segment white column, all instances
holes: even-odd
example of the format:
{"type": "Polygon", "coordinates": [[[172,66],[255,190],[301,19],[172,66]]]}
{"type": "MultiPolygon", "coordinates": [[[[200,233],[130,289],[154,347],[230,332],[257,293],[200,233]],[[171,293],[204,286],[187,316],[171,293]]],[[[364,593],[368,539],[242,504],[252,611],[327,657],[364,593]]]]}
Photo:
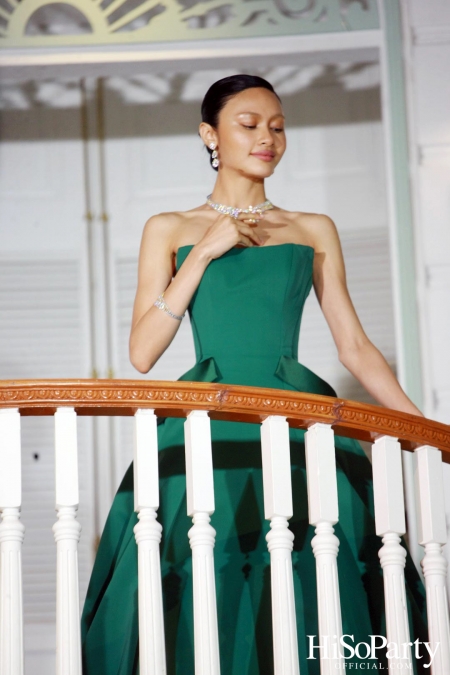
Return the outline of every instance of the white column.
{"type": "Polygon", "coordinates": [[[299,666],[294,588],[293,583],[292,554],[294,535],[288,528],[288,520],[293,514],[290,450],[289,426],[284,416],[269,416],[261,424],[261,434],[264,498],[265,518],[270,520],[271,531],[266,536],[271,563],[271,583],[274,660],[274,675],[299,675],[299,666]]]}
{"type": "Polygon", "coordinates": [[[22,595],[22,572],[21,551],[25,529],[20,520],[21,496],[21,446],[19,409],[0,409],[0,511],[2,518],[0,525],[0,675],[23,675],[23,618],[22,595]]]}
{"type": "Polygon", "coordinates": [[[338,503],[334,435],[332,426],[317,422],[309,428],[305,435],[306,459],[309,517],[309,522],[316,526],[316,534],[312,541],[312,547],[316,559],[320,654],[321,658],[321,675],[333,675],[337,672],[342,672],[344,668],[339,640],[342,636],[342,621],[338,580],[337,559],[339,543],[332,526],[338,521],[338,503]]]}
{"type": "Polygon", "coordinates": [[[415,473],[419,530],[419,542],[425,549],[425,555],[421,562],[425,578],[430,648],[435,655],[431,665],[431,675],[448,675],[450,671],[450,639],[449,612],[446,591],[447,562],[441,549],[447,540],[443,484],[442,455],[441,451],[433,447],[425,445],[415,449],[415,456],[417,461],[415,473]]]}
{"type": "Polygon", "coordinates": [[[407,610],[404,573],[406,550],[400,543],[400,536],[406,532],[403,487],[401,447],[397,439],[389,436],[384,436],[377,439],[372,445],[372,460],[375,512],[376,534],[382,538],[383,545],[378,553],[383,571],[386,620],[388,667],[390,672],[399,672],[399,669],[410,673],[411,661],[410,635],[407,610]],[[388,646],[393,642],[393,650],[388,646]]]}
{"type": "Polygon", "coordinates": [[[158,456],[157,419],[152,409],[140,409],[135,415],[134,455],[134,488],[135,510],[138,514],[139,522],[133,529],[138,547],[139,625],[139,657],[140,675],[165,675],[166,671],[160,557],[160,546],[162,527],[156,520],[159,503],[159,479],[158,456]]]}
{"type": "Polygon", "coordinates": [[[188,533],[193,557],[194,627],[195,669],[196,675],[220,675],[220,667],[218,629],[213,550],[216,532],[210,524],[210,516],[215,510],[210,420],[207,411],[192,411],[188,414],[185,424],[187,500],[187,513],[193,520],[193,526],[188,533]]]}
{"type": "Polygon", "coordinates": [[[415,457],[413,452],[402,450],[402,459],[404,488],[406,519],[406,529],[408,548],[417,570],[423,582],[424,581],[421,563],[423,555],[423,550],[418,541],[418,528],[416,508],[415,482],[414,475],[415,457]]]}
{"type": "Polygon", "coordinates": [[[55,414],[55,473],[57,522],[52,526],[57,547],[57,579],[56,636],[56,675],[81,675],[81,652],[77,546],[80,538],[81,527],[76,518],[79,501],[77,444],[77,419],[74,408],[58,408],[55,414]]]}

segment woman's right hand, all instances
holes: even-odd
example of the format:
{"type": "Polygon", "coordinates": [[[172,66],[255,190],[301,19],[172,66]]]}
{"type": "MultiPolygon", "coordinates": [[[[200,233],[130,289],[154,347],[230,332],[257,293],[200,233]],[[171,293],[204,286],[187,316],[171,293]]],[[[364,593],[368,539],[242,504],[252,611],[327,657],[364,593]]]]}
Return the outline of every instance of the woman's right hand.
{"type": "Polygon", "coordinates": [[[246,222],[253,218],[257,221],[263,219],[264,213],[253,216],[254,215],[241,213],[237,218],[224,214],[220,214],[195,247],[203,249],[211,259],[216,259],[235,246],[240,245],[245,247],[260,246],[263,240],[259,237],[253,229],[258,222],[250,224],[246,222]]]}

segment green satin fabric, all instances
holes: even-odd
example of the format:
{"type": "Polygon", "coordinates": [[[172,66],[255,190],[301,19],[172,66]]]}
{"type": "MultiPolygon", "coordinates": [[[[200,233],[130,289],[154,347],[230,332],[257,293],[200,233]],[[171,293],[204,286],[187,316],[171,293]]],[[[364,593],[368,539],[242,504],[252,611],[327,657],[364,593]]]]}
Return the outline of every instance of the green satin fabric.
{"type": "MultiPolygon", "coordinates": [[[[253,385],[336,396],[334,388],[298,361],[298,340],[303,307],[312,285],[313,248],[306,246],[287,244],[257,248],[232,249],[210,263],[189,305],[197,362],[179,380],[253,385]]],[[[215,563],[221,666],[223,675],[273,675],[269,555],[265,538],[270,526],[264,518],[259,425],[211,420],[216,509],[210,521],[216,530],[215,563]]],[[[137,551],[133,530],[137,520],[133,500],[133,474],[130,466],[116,495],[102,535],[82,615],[83,675],[137,675],[139,671],[137,592],[137,551]]],[[[370,635],[385,634],[382,579],[378,556],[381,541],[375,532],[371,465],[359,443],[351,439],[335,436],[339,511],[339,521],[334,528],[340,542],[338,566],[344,634],[354,635],[353,645],[370,641],[370,635]]],[[[161,562],[168,675],[194,675],[192,569],[187,533],[192,523],[186,514],[186,504],[183,419],[177,418],[158,419],[161,506],[158,514],[162,525],[161,562]]],[[[318,627],[315,560],[310,546],[315,529],[308,523],[304,430],[290,429],[294,513],[289,525],[295,536],[292,559],[301,675],[320,675],[319,658],[309,659],[309,634],[318,642],[318,627]]],[[[412,639],[427,640],[425,590],[408,552],[405,569],[406,595],[412,639]]],[[[373,673],[374,660],[347,658],[347,668],[363,667],[373,673]]],[[[423,668],[426,658],[413,662],[415,675],[429,673],[423,668]]],[[[178,250],[177,263],[180,267],[191,247],[185,245],[178,250]]],[[[376,662],[386,670],[387,661],[376,662]]]]}
{"type": "MultiPolygon", "coordinates": [[[[281,354],[278,365],[275,371],[275,375],[291,385],[300,392],[313,392],[317,394],[328,396],[337,397],[335,390],[329,384],[308,368],[290,357],[281,354]]],[[[177,379],[185,381],[194,381],[213,382],[218,380],[220,376],[214,357],[209,357],[197,363],[188,371],[177,379]]]]}

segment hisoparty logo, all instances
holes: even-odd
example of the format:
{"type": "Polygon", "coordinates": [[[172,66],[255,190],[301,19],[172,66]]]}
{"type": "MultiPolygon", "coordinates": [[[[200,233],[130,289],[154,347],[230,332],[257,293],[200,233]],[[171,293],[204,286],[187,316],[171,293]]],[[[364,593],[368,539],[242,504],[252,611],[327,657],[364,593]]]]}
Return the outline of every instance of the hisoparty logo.
{"type": "Polygon", "coordinates": [[[378,670],[383,668],[382,664],[376,663],[370,664],[367,660],[378,660],[377,651],[386,649],[386,659],[396,659],[396,662],[390,662],[389,669],[394,668],[400,672],[413,672],[412,663],[408,663],[410,648],[414,647],[414,654],[417,660],[423,658],[420,652],[420,644],[424,646],[430,658],[429,662],[423,664],[423,668],[430,668],[436,655],[440,642],[436,643],[434,651],[431,647],[429,642],[422,642],[417,639],[413,642],[407,642],[399,644],[392,642],[388,643],[386,637],[379,635],[369,635],[370,642],[360,642],[353,646],[346,638],[350,639],[354,644],[354,635],[344,634],[337,642],[337,636],[324,636],[322,645],[314,644],[316,635],[308,635],[309,641],[309,654],[308,659],[332,659],[336,661],[336,669],[369,670],[378,670]],[[346,663],[345,659],[355,658],[365,661],[361,663],[346,663]],[[339,662],[339,658],[344,659],[344,662],[339,662]]]}

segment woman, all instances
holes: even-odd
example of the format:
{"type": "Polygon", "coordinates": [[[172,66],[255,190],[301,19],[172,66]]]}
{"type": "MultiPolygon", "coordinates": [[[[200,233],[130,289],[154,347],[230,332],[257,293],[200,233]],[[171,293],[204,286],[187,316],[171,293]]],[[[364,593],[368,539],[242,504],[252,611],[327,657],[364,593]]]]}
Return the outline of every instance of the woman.
{"type": "MultiPolygon", "coordinates": [[[[188,308],[192,322],[197,362],[180,380],[226,382],[337,396],[331,386],[297,361],[301,313],[312,284],[333,335],[340,360],[381,405],[417,415],[423,415],[403,391],[381,353],[366,336],[348,294],[340,242],[333,220],[323,215],[288,212],[267,202],[264,184],[282,158],[286,145],[282,104],[270,84],[257,76],[239,75],[218,80],[208,91],[203,102],[199,133],[218,175],[212,194],[206,203],[186,212],[163,213],[150,218],[145,227],[140,251],[138,284],[130,340],[130,359],[139,372],[148,373],[170,344],[188,308]]],[[[211,522],[217,532],[215,558],[222,673],[228,675],[265,675],[273,672],[268,554],[265,539],[268,527],[263,514],[259,425],[211,421],[217,508],[211,522]]],[[[84,675],[135,675],[138,671],[137,558],[133,529],[137,521],[133,508],[133,480],[131,466],[116,495],[101,541],[82,616],[84,675]]],[[[383,586],[377,553],[381,543],[374,530],[371,466],[358,442],[336,436],[340,520],[335,529],[340,541],[338,561],[344,633],[354,635],[355,644],[384,631],[383,586]]],[[[161,550],[168,674],[191,675],[194,671],[193,649],[191,553],[186,535],[192,521],[186,516],[183,419],[159,419],[161,505],[159,515],[164,530],[161,550]]],[[[318,635],[315,566],[310,544],[315,529],[308,524],[303,430],[290,429],[294,502],[294,515],[289,524],[295,535],[293,562],[301,675],[319,675],[319,659],[308,659],[307,635],[318,635]]],[[[423,586],[408,553],[406,573],[408,606],[414,639],[427,640],[423,586]]]]}

